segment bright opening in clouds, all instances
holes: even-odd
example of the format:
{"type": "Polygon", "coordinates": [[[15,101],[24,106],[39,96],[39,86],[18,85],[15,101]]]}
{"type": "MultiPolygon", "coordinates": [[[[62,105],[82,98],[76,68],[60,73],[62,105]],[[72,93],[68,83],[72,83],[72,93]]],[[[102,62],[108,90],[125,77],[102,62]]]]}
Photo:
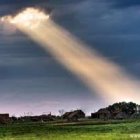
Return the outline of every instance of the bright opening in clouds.
{"type": "Polygon", "coordinates": [[[24,24],[24,26],[26,26],[28,28],[36,28],[34,27],[39,26],[40,23],[48,19],[49,19],[49,15],[46,14],[42,11],[38,9],[32,8],[29,8],[25,9],[25,10],[14,17],[10,16],[6,16],[1,18],[2,23],[3,22],[7,22],[6,21],[11,23],[12,24],[24,24]]]}

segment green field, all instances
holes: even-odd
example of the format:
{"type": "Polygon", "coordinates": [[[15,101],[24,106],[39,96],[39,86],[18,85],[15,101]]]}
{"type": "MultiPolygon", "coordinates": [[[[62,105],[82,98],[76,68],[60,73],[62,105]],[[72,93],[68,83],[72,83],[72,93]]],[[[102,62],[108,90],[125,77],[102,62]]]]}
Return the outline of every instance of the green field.
{"type": "Polygon", "coordinates": [[[99,122],[95,121],[83,122],[67,124],[59,123],[47,124],[49,123],[33,123],[15,124],[11,124],[3,126],[0,126],[0,139],[3,140],[132,140],[136,140],[140,139],[140,120],[136,120],[138,121],[134,121],[112,122],[99,122]]]}

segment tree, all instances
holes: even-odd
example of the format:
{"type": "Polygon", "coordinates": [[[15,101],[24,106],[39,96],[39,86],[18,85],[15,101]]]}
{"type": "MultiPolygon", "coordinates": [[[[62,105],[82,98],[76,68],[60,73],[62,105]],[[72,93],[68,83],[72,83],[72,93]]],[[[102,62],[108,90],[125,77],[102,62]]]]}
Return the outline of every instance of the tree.
{"type": "Polygon", "coordinates": [[[58,111],[61,117],[63,116],[65,112],[64,109],[62,109],[58,111]]]}

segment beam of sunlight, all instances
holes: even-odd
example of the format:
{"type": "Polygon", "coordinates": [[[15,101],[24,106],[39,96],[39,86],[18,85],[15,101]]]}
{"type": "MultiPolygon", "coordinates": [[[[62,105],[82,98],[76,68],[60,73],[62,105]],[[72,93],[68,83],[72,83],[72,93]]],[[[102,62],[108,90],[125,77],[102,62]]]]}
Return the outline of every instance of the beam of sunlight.
{"type": "Polygon", "coordinates": [[[135,80],[128,75],[117,65],[100,55],[94,50],[90,50],[88,46],[81,42],[64,29],[53,22],[46,13],[38,9],[32,8],[28,8],[13,17],[11,16],[4,17],[0,20],[4,21],[9,22],[15,26],[27,35],[45,49],[45,50],[50,52],[55,58],[57,60],[70,71],[74,74],[79,78],[91,89],[97,92],[100,97],[102,97],[109,102],[124,101],[135,101],[136,103],[140,103],[139,82],[135,80]]]}

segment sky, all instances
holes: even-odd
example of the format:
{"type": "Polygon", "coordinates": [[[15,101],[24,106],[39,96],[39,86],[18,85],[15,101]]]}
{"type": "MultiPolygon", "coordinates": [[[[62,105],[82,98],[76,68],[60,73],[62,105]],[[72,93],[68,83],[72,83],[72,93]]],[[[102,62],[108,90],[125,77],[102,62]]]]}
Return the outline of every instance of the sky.
{"type": "MultiPolygon", "coordinates": [[[[52,112],[54,114],[58,114],[58,110],[63,109],[67,111],[74,109],[81,109],[87,113],[93,112],[101,107],[104,107],[109,104],[106,100],[98,97],[96,93],[87,88],[83,83],[61,65],[48,53],[47,53],[31,40],[15,28],[0,24],[0,98],[0,112],[3,113],[8,112],[12,115],[22,115],[28,112],[32,112],[34,114],[39,114],[52,112]]],[[[120,66],[129,74],[139,80],[140,78],[140,46],[140,27],[139,29],[140,21],[139,17],[140,11],[140,0],[64,0],[30,0],[26,1],[20,0],[0,0],[0,16],[8,14],[14,14],[18,11],[26,7],[33,6],[42,8],[51,11],[51,17],[53,21],[64,28],[94,49],[108,59],[120,66]]]]}

